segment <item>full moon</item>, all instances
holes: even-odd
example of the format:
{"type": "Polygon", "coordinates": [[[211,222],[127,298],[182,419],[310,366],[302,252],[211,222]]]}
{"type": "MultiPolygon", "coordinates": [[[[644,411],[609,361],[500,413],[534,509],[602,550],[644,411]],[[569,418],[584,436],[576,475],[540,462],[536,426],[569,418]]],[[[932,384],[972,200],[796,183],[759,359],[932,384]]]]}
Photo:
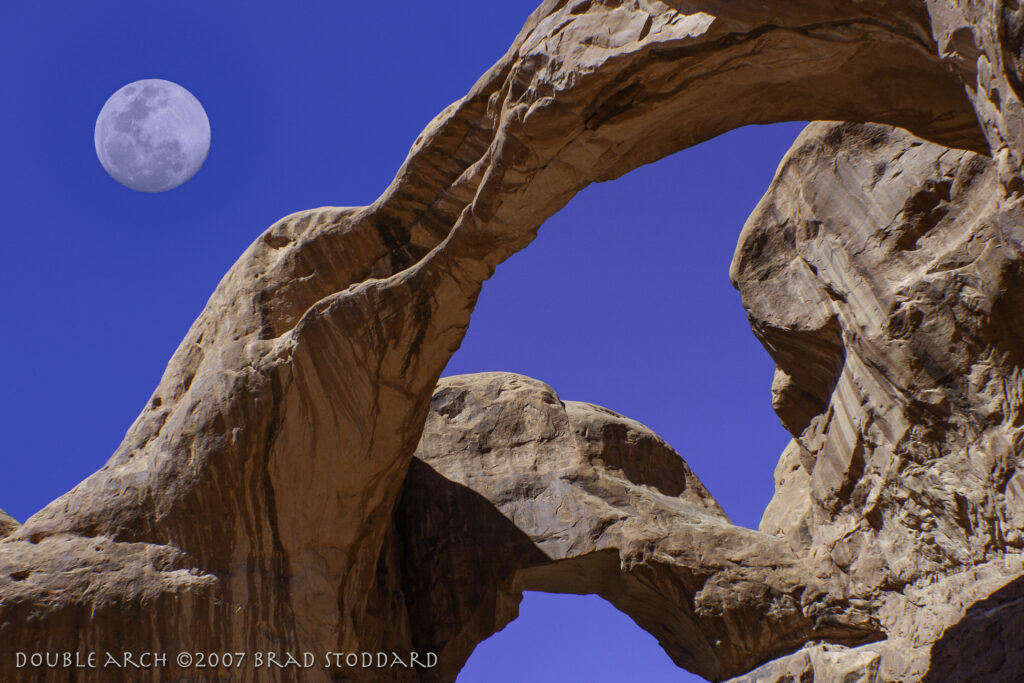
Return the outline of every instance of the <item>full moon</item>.
{"type": "Polygon", "coordinates": [[[138,191],[155,193],[167,191],[183,184],[197,172],[207,157],[211,136],[209,121],[201,104],[189,91],[175,83],[160,79],[145,79],[128,84],[116,91],[103,105],[96,122],[94,138],[97,157],[109,175],[124,186],[138,191]]]}

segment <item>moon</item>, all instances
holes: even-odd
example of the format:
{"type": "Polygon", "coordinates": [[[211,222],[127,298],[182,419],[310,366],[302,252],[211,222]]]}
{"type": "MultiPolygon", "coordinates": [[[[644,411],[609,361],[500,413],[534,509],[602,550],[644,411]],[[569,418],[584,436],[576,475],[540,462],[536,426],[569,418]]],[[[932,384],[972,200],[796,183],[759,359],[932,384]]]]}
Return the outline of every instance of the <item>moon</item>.
{"type": "Polygon", "coordinates": [[[203,164],[208,154],[211,137],[209,121],[201,104],[188,90],[173,82],[160,79],[144,79],[123,86],[106,101],[97,118],[94,137],[96,153],[102,166],[113,179],[131,189],[144,192],[159,193],[178,187],[193,177],[203,164]]]}

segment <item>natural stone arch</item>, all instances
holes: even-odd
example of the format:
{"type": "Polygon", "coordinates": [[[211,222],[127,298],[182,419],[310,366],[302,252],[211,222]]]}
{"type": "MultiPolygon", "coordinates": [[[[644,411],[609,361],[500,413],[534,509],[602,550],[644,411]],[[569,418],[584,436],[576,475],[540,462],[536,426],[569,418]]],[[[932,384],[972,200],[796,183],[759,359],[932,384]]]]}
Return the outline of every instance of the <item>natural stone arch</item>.
{"type": "MultiPolygon", "coordinates": [[[[885,126],[818,123],[803,131],[741,235],[731,271],[753,327],[777,364],[774,407],[794,437],[776,469],[776,491],[757,533],[723,524],[713,500],[666,445],[642,426],[594,406],[559,402],[549,388],[526,378],[492,372],[440,381],[396,518],[408,580],[404,587],[416,638],[441,652],[441,667],[455,671],[470,648],[514,616],[522,590],[599,593],[653,634],[678,664],[715,681],[747,669],[773,647],[789,652],[799,643],[819,642],[736,681],[839,680],[855,673],[869,681],[947,677],[949,654],[969,623],[1003,584],[1021,577],[1021,406],[1020,393],[1024,250],[1015,236],[1020,215],[1000,213],[995,169],[987,157],[934,145],[885,126]],[[886,640],[852,649],[846,646],[876,638],[886,640]]],[[[981,619],[994,637],[981,651],[1012,652],[1018,646],[1011,613],[981,619]]],[[[1014,680],[1022,672],[1012,656],[981,664],[977,653],[959,672],[987,671],[997,680],[1014,680]]]]}
{"type": "Polygon", "coordinates": [[[453,680],[474,646],[515,617],[523,590],[601,595],[652,634],[678,665],[713,681],[747,671],[765,659],[789,653],[811,639],[857,645],[884,637],[876,622],[814,576],[810,566],[790,549],[784,539],[733,525],[678,453],[645,426],[602,407],[560,399],[548,385],[511,373],[482,373],[444,378],[440,382],[395,515],[395,546],[390,563],[403,568],[402,589],[417,647],[439,652],[438,680],[453,680]]]}
{"type": "MultiPolygon", "coordinates": [[[[282,219],[253,244],[225,277],[172,359],[149,405],[105,467],[26,522],[0,544],[0,634],[12,650],[60,649],[65,642],[100,651],[198,642],[213,650],[361,649],[395,638],[410,642],[409,624],[383,623],[367,609],[387,563],[379,563],[399,490],[426,417],[431,390],[464,331],[481,284],[500,262],[529,242],[539,225],[581,188],[747,123],[828,118],[873,121],[902,126],[947,145],[983,150],[985,143],[958,78],[975,74],[965,55],[993,49],[989,40],[967,40],[973,27],[945,10],[938,30],[921,4],[906,2],[781,3],[767,11],[760,2],[551,2],[535,11],[507,55],[424,130],[392,185],[371,207],[312,210],[282,219]]],[[[1001,140],[1002,110],[983,119],[988,138],[1001,140]]],[[[1013,170],[1014,149],[1008,147],[1002,168],[1013,170]]],[[[983,15],[973,28],[996,34],[983,15]]]]}

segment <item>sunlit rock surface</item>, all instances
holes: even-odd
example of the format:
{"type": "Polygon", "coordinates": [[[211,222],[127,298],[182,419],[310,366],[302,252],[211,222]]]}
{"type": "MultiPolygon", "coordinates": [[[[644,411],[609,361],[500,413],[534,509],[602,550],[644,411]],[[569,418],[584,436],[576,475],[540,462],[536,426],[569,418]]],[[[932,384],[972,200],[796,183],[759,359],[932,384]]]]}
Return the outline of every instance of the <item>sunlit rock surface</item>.
{"type": "MultiPolygon", "coordinates": [[[[502,565],[463,592],[425,586],[422,572],[401,560],[401,530],[420,477],[445,472],[477,496],[473,525],[486,519],[535,551],[540,570],[513,565],[512,572],[564,590],[559,567],[581,566],[580,576],[657,633],[676,661],[716,678],[783,656],[847,665],[867,653],[882,680],[932,679],[976,627],[995,634],[991,651],[1013,652],[1014,627],[990,622],[1020,572],[1021,484],[1020,253],[1022,221],[1021,8],[992,0],[726,2],[549,0],[532,15],[508,52],[467,94],[428,123],[390,187],[369,207],[315,209],[284,218],[254,243],[226,275],[173,357],[147,406],[107,465],[0,540],[0,679],[17,679],[13,651],[88,651],[348,652],[436,648],[454,663],[515,610],[502,565]],[[779,363],[773,402],[794,438],[778,469],[779,489],[759,533],[733,528],[681,469],[674,472],[687,487],[659,498],[646,489],[666,475],[641,463],[595,466],[606,439],[588,436],[558,464],[556,455],[523,447],[516,462],[580,468],[599,483],[621,471],[629,482],[564,490],[580,511],[610,522],[606,529],[581,516],[579,536],[559,537],[548,488],[535,513],[509,479],[480,477],[439,450],[434,466],[414,459],[440,373],[463,337],[482,282],[580,189],[745,124],[784,120],[846,120],[900,126],[934,143],[989,156],[938,147],[877,126],[810,129],[744,232],[733,270],[755,329],[779,363]],[[425,624],[405,598],[452,600],[450,624],[425,624]],[[710,537],[729,545],[748,538],[750,553],[729,557],[697,548],[710,537]],[[658,610],[652,597],[629,592],[639,585],[670,593],[658,610]],[[808,639],[826,641],[819,651],[783,655],[808,639]],[[845,641],[853,632],[885,639],[867,646],[845,641]],[[725,637],[720,643],[692,633],[695,623],[725,637]],[[464,619],[469,599],[491,606],[464,619]]],[[[236,680],[451,680],[454,668],[428,669],[237,669],[236,680]]],[[[621,420],[593,408],[551,406],[567,426],[621,420]]],[[[1022,673],[1009,654],[988,679],[1011,680],[1022,673]]],[[[116,670],[76,671],[82,681],[118,680],[116,670]]],[[[993,666],[973,649],[961,666],[993,666]]],[[[46,668],[38,680],[65,680],[68,672],[46,668]]]]}
{"type": "Polygon", "coordinates": [[[712,680],[747,669],[774,653],[791,650],[812,638],[857,643],[882,638],[880,628],[862,611],[827,591],[782,539],[732,525],[708,492],[675,451],[643,425],[605,409],[585,403],[561,402],[552,389],[536,380],[503,372],[444,378],[438,386],[397,515],[406,578],[405,594],[417,643],[440,652],[442,666],[458,671],[474,645],[514,617],[523,590],[600,594],[654,634],[677,663],[712,680]]]}
{"type": "MultiPolygon", "coordinates": [[[[1019,210],[1004,203],[996,169],[989,158],[932,144],[883,126],[813,124],[799,137],[742,233],[731,271],[755,331],[778,364],[773,389],[775,409],[794,436],[776,471],[777,491],[762,520],[761,531],[786,539],[794,552],[809,557],[834,590],[871,603],[890,638],[889,648],[879,648],[883,680],[915,680],[929,670],[929,650],[974,602],[1018,575],[1024,515],[1019,469],[1024,448],[1024,315],[1024,253],[1019,210]]],[[[1002,672],[1010,681],[1022,671],[1002,672]]]]}

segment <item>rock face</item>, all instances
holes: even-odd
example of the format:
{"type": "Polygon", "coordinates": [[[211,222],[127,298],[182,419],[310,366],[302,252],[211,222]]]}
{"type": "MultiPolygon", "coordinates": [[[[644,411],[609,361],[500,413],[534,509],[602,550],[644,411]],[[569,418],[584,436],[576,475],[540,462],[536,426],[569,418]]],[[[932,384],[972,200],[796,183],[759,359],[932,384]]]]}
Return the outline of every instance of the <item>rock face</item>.
{"type": "Polygon", "coordinates": [[[0,508],[0,538],[8,535],[20,526],[18,522],[4,511],[0,508]]]}
{"type": "Polygon", "coordinates": [[[793,551],[812,560],[836,591],[870,602],[892,642],[881,651],[883,680],[916,680],[929,670],[929,645],[960,618],[966,606],[986,593],[975,593],[978,580],[1005,582],[1017,576],[1024,522],[1019,469],[1024,448],[1024,374],[1024,250],[1019,213],[1004,206],[995,165],[986,157],[926,143],[905,133],[878,126],[813,124],[798,138],[771,187],[743,230],[731,271],[755,331],[775,360],[774,406],[795,437],[776,470],[777,491],[764,516],[760,531],[787,539],[793,551]]]}
{"type": "MultiPolygon", "coordinates": [[[[777,657],[776,671],[860,669],[883,681],[931,678],[975,628],[1003,639],[1000,670],[983,669],[991,681],[1018,676],[1014,623],[997,616],[1021,571],[1021,326],[1022,162],[1021,9],[992,0],[727,2],[720,0],[548,0],[532,15],[505,57],[423,131],[391,186],[370,207],[314,209],[288,217],[271,227],[230,269],[170,362],[149,404],[105,467],[0,540],[0,679],[16,679],[14,651],[352,652],[436,648],[444,658],[432,669],[240,668],[222,674],[236,680],[449,680],[474,644],[514,615],[515,594],[525,586],[599,591],[659,636],[677,662],[717,679],[777,657]],[[778,466],[779,489],[759,532],[734,528],[668,448],[636,424],[591,407],[558,404],[545,388],[522,379],[451,380],[429,405],[441,371],[461,340],[482,282],[580,189],[742,125],[796,119],[866,121],[904,127],[932,143],[876,126],[814,126],[800,142],[743,234],[732,272],[755,330],[776,359],[775,406],[795,439],[778,466]],[[407,561],[430,544],[461,542],[452,525],[501,535],[522,554],[496,556],[473,585],[453,581],[469,548],[454,546],[432,566],[407,561]],[[499,389],[534,412],[510,416],[503,398],[490,410],[470,403],[499,389]],[[479,469],[494,453],[506,453],[507,471],[479,469]],[[443,605],[444,623],[425,623],[429,605],[443,605]],[[826,644],[785,656],[811,639],[826,644]]],[[[113,670],[73,671],[78,680],[115,680],[113,670]]],[[[68,678],[58,667],[32,672],[40,681],[68,678]]],[[[157,672],[162,679],[195,675],[179,670],[157,672]]]]}
{"type": "Polygon", "coordinates": [[[679,665],[713,680],[747,670],[770,655],[788,651],[813,638],[855,643],[883,637],[877,626],[865,613],[830,595],[782,539],[732,525],[679,455],[643,425],[594,405],[561,401],[547,385],[518,375],[487,373],[443,379],[438,385],[396,517],[403,544],[404,591],[418,648],[439,651],[443,674],[458,672],[474,645],[513,618],[523,590],[600,594],[654,634],[679,665]]]}
{"type": "Polygon", "coordinates": [[[853,649],[831,644],[812,644],[791,655],[770,662],[739,678],[731,679],[729,683],[812,683],[816,681],[841,681],[845,683],[875,683],[878,679],[880,657],[875,646],[868,645],[853,649]]]}

